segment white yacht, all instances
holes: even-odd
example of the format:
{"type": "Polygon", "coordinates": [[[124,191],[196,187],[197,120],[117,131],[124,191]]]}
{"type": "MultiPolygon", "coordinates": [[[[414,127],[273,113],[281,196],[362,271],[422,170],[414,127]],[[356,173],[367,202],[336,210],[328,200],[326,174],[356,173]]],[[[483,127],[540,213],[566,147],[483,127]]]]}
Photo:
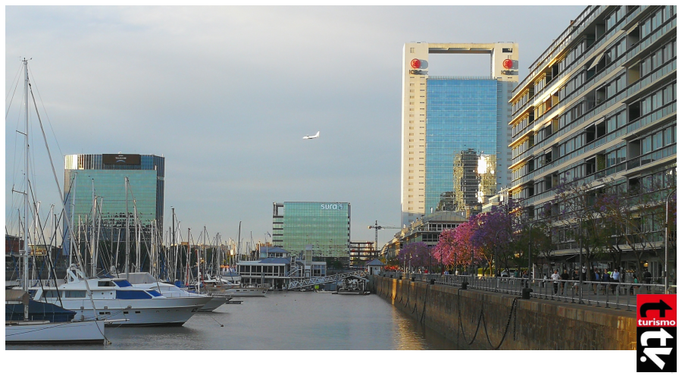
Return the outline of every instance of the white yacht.
{"type": "Polygon", "coordinates": [[[143,288],[132,285],[128,280],[121,278],[102,278],[86,279],[82,272],[73,266],[67,271],[68,277],[68,282],[57,287],[39,287],[31,288],[31,292],[36,292],[33,299],[59,305],[76,313],[74,320],[99,319],[127,319],[127,322],[113,321],[112,325],[139,326],[180,326],[209,302],[210,298],[205,296],[169,297],[152,288],[143,288]],[[87,295],[88,291],[92,293],[91,297],[87,295]]]}
{"type": "Polygon", "coordinates": [[[181,288],[173,284],[156,280],[152,275],[146,272],[138,272],[134,273],[130,273],[128,279],[134,287],[157,291],[166,297],[170,298],[193,297],[209,298],[208,302],[198,311],[205,312],[209,312],[214,310],[228,301],[231,297],[226,295],[206,294],[199,294],[189,291],[185,288],[181,288]]]}

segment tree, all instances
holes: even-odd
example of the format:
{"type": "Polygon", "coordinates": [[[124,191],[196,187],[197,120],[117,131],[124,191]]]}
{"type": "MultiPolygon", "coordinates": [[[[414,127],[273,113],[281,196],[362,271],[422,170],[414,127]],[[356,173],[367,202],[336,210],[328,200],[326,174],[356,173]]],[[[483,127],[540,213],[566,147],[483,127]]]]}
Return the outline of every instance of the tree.
{"type": "Polygon", "coordinates": [[[400,251],[398,255],[398,260],[405,266],[414,267],[428,267],[431,262],[430,248],[423,242],[413,242],[405,245],[400,251]]]}
{"type": "MultiPolygon", "coordinates": [[[[618,266],[620,265],[623,250],[621,245],[625,244],[630,248],[637,261],[636,274],[641,279],[644,259],[647,252],[656,250],[658,244],[665,241],[665,205],[666,197],[670,196],[668,219],[669,223],[674,223],[676,218],[675,207],[676,203],[673,192],[675,188],[666,186],[664,180],[660,179],[656,181],[653,176],[632,185],[628,183],[611,183],[606,187],[604,195],[599,198],[597,202],[599,214],[609,226],[611,237],[609,245],[618,266]]],[[[675,230],[669,226],[669,230],[675,230]]],[[[670,242],[671,233],[668,237],[670,242]]],[[[675,246],[673,241],[673,250],[675,246]]]]}
{"type": "Polygon", "coordinates": [[[574,241],[578,243],[580,258],[584,266],[591,267],[591,263],[605,252],[609,234],[609,229],[598,212],[597,199],[603,195],[602,182],[598,181],[593,185],[575,182],[568,182],[564,176],[560,184],[556,186],[554,199],[549,202],[546,211],[553,222],[554,227],[559,227],[559,243],[574,241]]]}
{"type": "Polygon", "coordinates": [[[440,262],[454,270],[458,267],[468,265],[472,262],[471,253],[473,248],[470,239],[472,230],[469,223],[463,223],[452,229],[443,230],[440,235],[438,244],[433,248],[434,260],[440,262]]]}

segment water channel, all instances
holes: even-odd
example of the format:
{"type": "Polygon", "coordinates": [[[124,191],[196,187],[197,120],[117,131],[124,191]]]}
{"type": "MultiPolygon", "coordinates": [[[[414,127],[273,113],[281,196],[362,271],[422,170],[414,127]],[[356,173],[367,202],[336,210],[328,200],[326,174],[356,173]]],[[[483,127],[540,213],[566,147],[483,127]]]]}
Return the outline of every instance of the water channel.
{"type": "Polygon", "coordinates": [[[181,327],[108,327],[105,334],[112,343],[107,345],[67,346],[7,346],[7,349],[51,349],[55,350],[74,349],[103,350],[455,350],[456,346],[376,295],[337,295],[330,292],[285,292],[276,291],[268,293],[267,297],[235,298],[244,301],[240,304],[224,304],[213,312],[196,314],[181,327]]]}

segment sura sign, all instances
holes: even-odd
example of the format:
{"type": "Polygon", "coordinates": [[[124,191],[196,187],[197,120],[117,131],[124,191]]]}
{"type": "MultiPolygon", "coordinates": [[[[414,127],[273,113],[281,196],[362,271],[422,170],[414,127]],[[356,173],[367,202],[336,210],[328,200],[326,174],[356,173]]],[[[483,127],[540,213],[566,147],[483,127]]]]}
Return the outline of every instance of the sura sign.
{"type": "Polygon", "coordinates": [[[320,204],[321,210],[343,210],[344,208],[344,204],[340,203],[322,203],[324,204],[320,204]]]}

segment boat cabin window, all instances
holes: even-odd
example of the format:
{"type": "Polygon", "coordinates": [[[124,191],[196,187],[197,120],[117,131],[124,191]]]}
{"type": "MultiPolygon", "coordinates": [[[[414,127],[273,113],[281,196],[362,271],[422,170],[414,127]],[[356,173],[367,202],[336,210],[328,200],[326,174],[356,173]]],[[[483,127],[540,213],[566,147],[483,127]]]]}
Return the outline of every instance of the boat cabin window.
{"type": "Polygon", "coordinates": [[[148,290],[146,291],[154,297],[157,297],[162,296],[158,291],[154,290],[148,290]]]}
{"type": "Polygon", "coordinates": [[[115,285],[112,281],[108,280],[104,281],[98,281],[98,286],[101,287],[115,287],[115,285]]]}
{"type": "Polygon", "coordinates": [[[56,290],[45,290],[43,293],[43,297],[46,298],[58,298],[59,296],[58,291],[56,290]]]}
{"type": "Polygon", "coordinates": [[[122,288],[127,287],[128,287],[132,286],[130,282],[126,280],[120,279],[122,280],[115,280],[114,282],[117,286],[122,288]]]}
{"type": "Polygon", "coordinates": [[[84,290],[66,290],[68,291],[64,291],[64,297],[67,298],[85,298],[86,296],[86,291],[84,290]]]}
{"type": "Polygon", "coordinates": [[[141,289],[140,291],[116,291],[116,298],[119,299],[150,299],[153,297],[141,289]]]}

